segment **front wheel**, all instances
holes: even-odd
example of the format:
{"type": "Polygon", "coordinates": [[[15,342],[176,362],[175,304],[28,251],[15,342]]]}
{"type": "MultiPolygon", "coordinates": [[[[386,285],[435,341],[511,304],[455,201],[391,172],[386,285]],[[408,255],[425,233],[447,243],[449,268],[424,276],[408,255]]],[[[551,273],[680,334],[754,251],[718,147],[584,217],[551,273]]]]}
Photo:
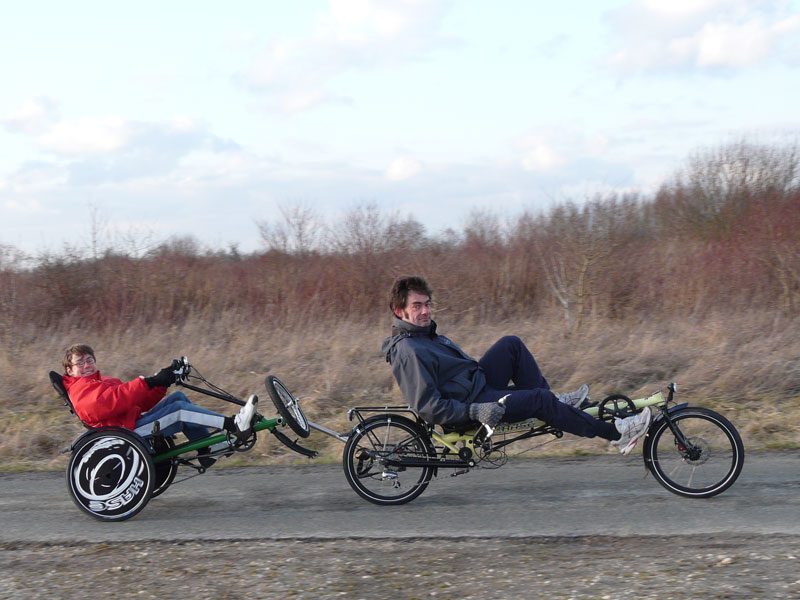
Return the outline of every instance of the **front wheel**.
{"type": "Polygon", "coordinates": [[[347,481],[359,496],[377,505],[397,505],[409,502],[417,497],[427,488],[435,469],[430,466],[417,467],[392,465],[392,460],[415,459],[421,461],[431,460],[436,454],[429,435],[410,419],[397,415],[380,415],[371,418],[355,428],[349,437],[343,453],[343,465],[347,481]]]}
{"type": "Polygon", "coordinates": [[[658,420],[651,427],[643,449],[645,463],[660,484],[673,493],[686,497],[703,498],[715,496],[729,488],[736,480],[741,472],[744,461],[744,447],[738,431],[726,418],[711,410],[699,407],[688,407],[669,414],[676,431],[672,431],[665,419],[658,420]]]}
{"type": "Polygon", "coordinates": [[[279,413],[294,432],[302,438],[308,437],[310,433],[310,427],[307,419],[301,408],[297,399],[290,393],[288,389],[277,377],[270,375],[265,379],[265,385],[274,404],[279,413]]]}
{"type": "Polygon", "coordinates": [[[145,507],[152,495],[156,474],[149,449],[134,433],[119,429],[93,431],[86,435],[76,444],[69,461],[66,474],[68,490],[73,500],[80,509],[99,520],[110,521],[122,521],[135,515],[145,507]]]}

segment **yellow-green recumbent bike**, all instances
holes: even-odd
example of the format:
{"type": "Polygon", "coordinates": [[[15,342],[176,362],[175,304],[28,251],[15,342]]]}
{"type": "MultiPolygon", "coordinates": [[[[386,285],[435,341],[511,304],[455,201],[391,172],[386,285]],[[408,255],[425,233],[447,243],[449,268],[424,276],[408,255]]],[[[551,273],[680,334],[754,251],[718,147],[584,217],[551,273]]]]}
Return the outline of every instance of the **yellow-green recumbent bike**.
{"type": "MultiPolygon", "coordinates": [[[[343,455],[345,478],[359,496],[378,505],[393,505],[407,503],[419,496],[441,468],[454,469],[453,476],[475,467],[497,468],[507,461],[506,447],[521,440],[548,434],[560,438],[564,433],[536,419],[515,423],[501,423],[488,438],[484,427],[442,430],[424,422],[409,407],[355,407],[349,411],[349,419],[358,421],[347,439],[343,455]]],[[[663,487],[683,497],[706,498],[720,494],[733,484],[741,472],[744,460],[744,447],[738,431],[725,417],[709,409],[674,403],[676,384],[670,383],[666,393],[659,391],[647,397],[633,400],[621,394],[612,395],[584,409],[588,414],[608,421],[633,415],[649,405],[654,411],[653,421],[642,443],[645,466],[663,487]]]]}

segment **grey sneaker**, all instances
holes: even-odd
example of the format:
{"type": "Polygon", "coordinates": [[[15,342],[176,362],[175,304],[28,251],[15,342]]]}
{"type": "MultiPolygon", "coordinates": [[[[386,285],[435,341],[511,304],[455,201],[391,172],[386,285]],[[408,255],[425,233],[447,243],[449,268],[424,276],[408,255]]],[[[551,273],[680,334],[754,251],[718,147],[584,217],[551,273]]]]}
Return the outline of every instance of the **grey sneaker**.
{"type": "Polygon", "coordinates": [[[615,425],[622,437],[618,440],[610,442],[624,455],[628,455],[635,447],[639,439],[648,431],[652,418],[652,412],[650,407],[645,407],[641,412],[631,417],[623,419],[616,419],[615,425]]]}
{"type": "Polygon", "coordinates": [[[584,400],[588,397],[589,389],[588,385],[584,384],[577,390],[575,392],[563,394],[556,394],[558,400],[568,405],[578,408],[584,400]]]}
{"type": "Polygon", "coordinates": [[[243,432],[249,430],[256,412],[256,409],[258,401],[258,397],[255,395],[251,395],[245,404],[234,418],[235,424],[239,431],[243,432]]]}

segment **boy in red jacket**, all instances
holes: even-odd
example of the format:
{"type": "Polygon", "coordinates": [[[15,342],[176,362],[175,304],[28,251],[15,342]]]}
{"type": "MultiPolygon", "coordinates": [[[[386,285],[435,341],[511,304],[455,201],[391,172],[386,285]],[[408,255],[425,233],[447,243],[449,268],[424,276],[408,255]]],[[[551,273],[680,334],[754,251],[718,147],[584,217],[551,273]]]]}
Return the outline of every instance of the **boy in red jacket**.
{"type": "MultiPolygon", "coordinates": [[[[200,439],[209,435],[209,428],[229,431],[240,436],[249,432],[256,411],[257,397],[252,395],[236,416],[228,417],[192,404],[183,392],[177,391],[164,398],[167,388],[176,381],[176,376],[171,367],[165,367],[151,377],[141,376],[128,382],[100,374],[93,349],[84,343],[70,347],[66,352],[63,363],[65,371],[63,382],[78,417],[89,427],[116,426],[132,430],[143,437],[151,436],[153,423],[159,420],[160,432],[167,437],[182,432],[190,440],[200,439]]],[[[208,466],[214,462],[206,457],[203,466],[208,466]]]]}

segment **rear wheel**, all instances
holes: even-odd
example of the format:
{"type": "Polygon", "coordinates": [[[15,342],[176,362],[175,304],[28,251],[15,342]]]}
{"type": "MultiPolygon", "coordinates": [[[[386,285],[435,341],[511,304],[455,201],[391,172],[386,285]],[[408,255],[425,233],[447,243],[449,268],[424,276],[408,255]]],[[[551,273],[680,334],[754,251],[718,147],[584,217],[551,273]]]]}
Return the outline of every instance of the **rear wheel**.
{"type": "Polygon", "coordinates": [[[736,480],[741,472],[744,461],[744,447],[738,431],[727,419],[715,412],[701,407],[690,407],[673,412],[669,415],[680,435],[674,434],[665,419],[658,420],[650,429],[644,448],[644,460],[659,483],[670,491],[681,496],[701,498],[714,496],[728,489],[736,480]]]}
{"type": "Polygon", "coordinates": [[[391,465],[392,460],[414,459],[422,461],[432,460],[436,455],[430,436],[413,421],[398,415],[380,415],[368,419],[354,430],[348,439],[343,454],[343,463],[346,479],[351,486],[362,498],[379,505],[394,505],[407,503],[419,496],[427,487],[434,473],[433,466],[414,467],[391,465]]]}
{"type": "Polygon", "coordinates": [[[87,435],[76,444],[69,461],[66,474],[68,490],[73,500],[80,509],[98,519],[106,521],[121,521],[134,516],[144,508],[152,495],[155,479],[155,468],[148,448],[135,434],[122,430],[98,430],[87,435]]]}
{"type": "Polygon", "coordinates": [[[279,413],[294,432],[302,438],[308,437],[310,433],[310,427],[297,399],[293,396],[282,382],[277,377],[269,375],[265,381],[265,385],[274,404],[279,413]]]}

